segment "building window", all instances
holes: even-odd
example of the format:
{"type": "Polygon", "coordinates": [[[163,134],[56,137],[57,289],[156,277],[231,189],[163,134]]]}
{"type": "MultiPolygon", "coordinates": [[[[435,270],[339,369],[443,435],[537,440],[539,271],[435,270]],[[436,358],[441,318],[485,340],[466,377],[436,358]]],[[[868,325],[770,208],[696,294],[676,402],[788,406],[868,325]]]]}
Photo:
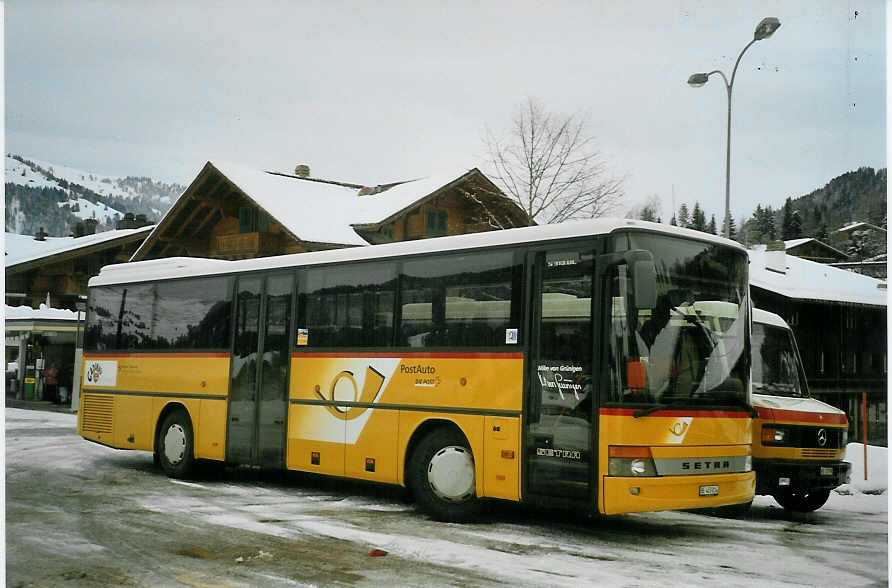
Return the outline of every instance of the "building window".
{"type": "Polygon", "coordinates": [[[269,232],[269,216],[264,212],[253,207],[247,206],[243,206],[239,208],[238,217],[238,233],[264,232],[269,232]]]}
{"type": "Polygon", "coordinates": [[[447,212],[442,210],[428,210],[426,213],[426,217],[425,234],[428,236],[443,236],[447,234],[447,212]]]}

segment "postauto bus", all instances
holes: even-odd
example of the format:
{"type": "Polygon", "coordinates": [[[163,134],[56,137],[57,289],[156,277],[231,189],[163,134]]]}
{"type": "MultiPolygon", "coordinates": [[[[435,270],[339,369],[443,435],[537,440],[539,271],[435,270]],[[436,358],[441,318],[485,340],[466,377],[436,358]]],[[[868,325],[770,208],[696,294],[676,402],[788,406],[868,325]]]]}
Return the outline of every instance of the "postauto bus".
{"type": "Polygon", "coordinates": [[[793,334],[786,322],[779,315],[754,308],[753,327],[753,404],[760,415],[754,420],[753,443],[753,458],[757,479],[756,493],[773,496],[784,509],[809,513],[824,505],[833,489],[850,481],[851,464],[844,461],[849,421],[843,411],[810,397],[806,379],[793,334]]]}
{"type": "Polygon", "coordinates": [[[731,505],[752,501],[755,481],[751,466],[748,265],[746,250],[732,242],[700,232],[638,221],[598,220],[239,261],[174,258],[107,266],[90,281],[79,432],[85,438],[115,448],[150,451],[170,477],[187,477],[196,459],[302,471],[409,487],[421,509],[442,520],[473,520],[485,498],[529,502],[609,514],[731,505]],[[714,324],[700,318],[697,307],[720,302],[734,317],[714,324]]]}

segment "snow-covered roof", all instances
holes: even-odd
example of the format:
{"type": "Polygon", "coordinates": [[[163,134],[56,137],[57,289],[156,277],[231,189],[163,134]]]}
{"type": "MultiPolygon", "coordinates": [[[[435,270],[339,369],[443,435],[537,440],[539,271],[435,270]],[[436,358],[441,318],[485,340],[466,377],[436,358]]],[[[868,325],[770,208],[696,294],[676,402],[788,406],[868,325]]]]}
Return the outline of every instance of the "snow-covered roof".
{"type": "Polygon", "coordinates": [[[794,248],[807,243],[813,243],[829,251],[837,252],[842,258],[848,258],[847,254],[832,246],[817,239],[808,237],[810,238],[803,238],[788,240],[784,241],[785,250],[789,251],[794,248]]]}
{"type": "MultiPolygon", "coordinates": [[[[74,321],[78,321],[78,313],[70,310],[50,308],[42,303],[38,309],[34,309],[28,306],[13,306],[5,305],[4,312],[4,316],[5,320],[53,320],[74,321]]],[[[83,319],[84,315],[81,311],[80,318],[83,319]]]]}
{"type": "Polygon", "coordinates": [[[790,249],[811,241],[816,240],[812,238],[798,238],[800,239],[784,240],[785,249],[789,250],[790,249]]]}
{"type": "Polygon", "coordinates": [[[682,235],[702,241],[718,243],[745,251],[739,244],[708,233],[657,223],[628,219],[601,218],[597,219],[427,239],[331,250],[232,261],[183,257],[167,258],[104,266],[98,275],[90,279],[89,286],[127,282],[256,270],[347,261],[369,260],[424,253],[435,253],[461,249],[475,249],[567,238],[576,238],[609,233],[622,228],[650,230],[669,235],[682,235]]]}
{"type": "Polygon", "coordinates": [[[366,241],[359,236],[351,226],[380,222],[466,174],[470,170],[455,170],[405,182],[379,193],[359,196],[357,189],[329,183],[311,181],[276,175],[227,163],[210,162],[214,166],[243,192],[295,236],[303,241],[355,245],[367,245],[366,241]]]}
{"type": "Polygon", "coordinates": [[[80,237],[48,237],[43,241],[36,240],[34,236],[5,233],[4,243],[5,255],[5,264],[7,268],[24,263],[63,253],[75,251],[79,249],[96,245],[140,234],[147,235],[155,227],[151,225],[135,229],[121,229],[108,231],[80,237]]]}
{"type": "Polygon", "coordinates": [[[886,230],[873,224],[861,221],[852,222],[836,230],[835,233],[839,233],[846,232],[861,228],[862,229],[869,229],[880,230],[885,232],[886,230]]]}
{"type": "Polygon", "coordinates": [[[749,251],[750,263],[750,281],[751,285],[780,294],[793,299],[851,303],[887,307],[887,291],[882,280],[832,267],[828,265],[810,261],[791,255],[785,255],[786,272],[782,273],[766,269],[766,245],[758,245],[749,251]]]}

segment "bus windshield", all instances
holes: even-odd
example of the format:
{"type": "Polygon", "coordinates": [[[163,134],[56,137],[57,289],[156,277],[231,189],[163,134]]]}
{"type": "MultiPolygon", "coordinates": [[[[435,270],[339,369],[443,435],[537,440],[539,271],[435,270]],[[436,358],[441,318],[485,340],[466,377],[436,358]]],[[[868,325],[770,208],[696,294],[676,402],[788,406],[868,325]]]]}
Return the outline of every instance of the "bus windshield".
{"type": "Polygon", "coordinates": [[[753,323],[753,357],[752,372],[754,393],[791,397],[808,397],[806,381],[791,334],[788,329],[757,323],[753,323]]]}
{"type": "Polygon", "coordinates": [[[747,406],[748,372],[748,261],[745,253],[718,244],[684,240],[650,234],[631,233],[617,238],[617,249],[637,249],[652,252],[656,271],[656,301],[653,308],[635,308],[634,283],[626,265],[620,264],[609,272],[608,292],[612,304],[609,337],[611,388],[609,401],[635,405],[724,406],[747,406]]]}

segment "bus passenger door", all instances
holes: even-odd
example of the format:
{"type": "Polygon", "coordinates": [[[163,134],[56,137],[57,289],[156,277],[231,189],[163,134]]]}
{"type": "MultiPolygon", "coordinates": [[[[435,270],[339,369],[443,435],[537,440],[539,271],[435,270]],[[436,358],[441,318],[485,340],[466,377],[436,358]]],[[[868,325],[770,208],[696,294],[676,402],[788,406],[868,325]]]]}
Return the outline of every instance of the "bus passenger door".
{"type": "Polygon", "coordinates": [[[593,445],[593,407],[594,397],[592,304],[594,256],[591,251],[561,250],[532,253],[533,281],[532,322],[527,409],[527,419],[525,425],[526,495],[581,500],[592,500],[595,471],[593,445]]]}
{"type": "Polygon", "coordinates": [[[237,289],[229,398],[226,456],[228,462],[274,468],[283,468],[285,464],[285,432],[287,420],[287,400],[290,329],[292,302],[293,276],[288,273],[266,277],[241,277],[237,289]]]}

